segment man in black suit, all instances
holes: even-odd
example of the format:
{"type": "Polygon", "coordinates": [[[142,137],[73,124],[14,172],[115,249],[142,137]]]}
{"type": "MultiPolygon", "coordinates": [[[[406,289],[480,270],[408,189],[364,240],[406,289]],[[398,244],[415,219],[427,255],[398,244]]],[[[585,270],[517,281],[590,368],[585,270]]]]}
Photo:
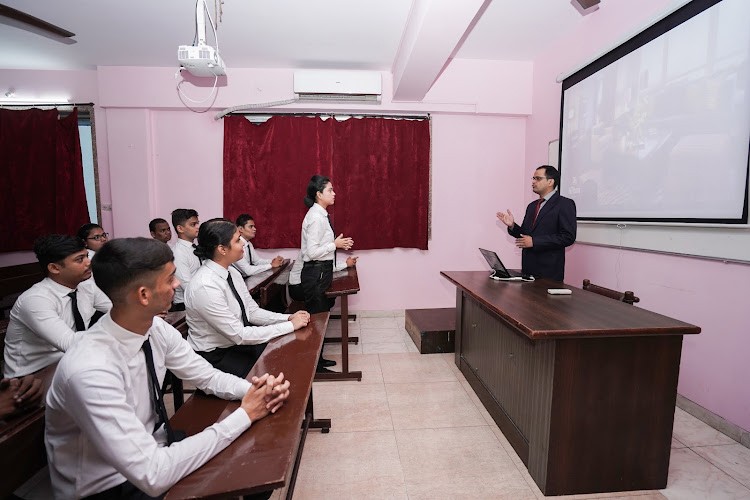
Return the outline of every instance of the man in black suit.
{"type": "Polygon", "coordinates": [[[515,223],[512,212],[497,212],[498,219],[508,226],[508,233],[516,238],[516,246],[522,249],[522,272],[538,278],[546,278],[562,282],[564,278],[565,248],[575,243],[577,226],[576,219],[576,207],[573,200],[560,196],[558,190],[560,174],[557,169],[547,164],[537,168],[532,179],[532,190],[540,197],[528,205],[521,227],[515,223]]]}

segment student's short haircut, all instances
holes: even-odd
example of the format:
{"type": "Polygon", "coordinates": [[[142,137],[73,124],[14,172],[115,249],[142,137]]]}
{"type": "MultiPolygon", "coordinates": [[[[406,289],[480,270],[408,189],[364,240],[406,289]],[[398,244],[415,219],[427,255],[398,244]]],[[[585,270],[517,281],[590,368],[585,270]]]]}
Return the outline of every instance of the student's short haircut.
{"type": "Polygon", "coordinates": [[[103,229],[101,226],[95,223],[88,223],[83,225],[78,229],[77,233],[77,237],[85,242],[89,236],[92,230],[97,229],[95,228],[103,229]]]}
{"type": "Polygon", "coordinates": [[[59,263],[69,256],[85,249],[84,242],[80,238],[68,235],[54,234],[50,234],[36,239],[33,246],[33,250],[44,273],[47,274],[47,266],[51,263],[59,263]]]}
{"type": "Polygon", "coordinates": [[[160,223],[167,223],[166,219],[160,218],[155,218],[149,222],[149,228],[150,232],[155,232],[156,230],[156,225],[160,223]]]}
{"type": "Polygon", "coordinates": [[[173,211],[171,215],[172,220],[172,224],[176,232],[178,225],[185,225],[186,221],[192,217],[198,217],[197,211],[193,209],[188,209],[178,208],[173,211]]]}
{"type": "Polygon", "coordinates": [[[250,221],[255,219],[250,215],[245,213],[243,213],[238,216],[236,220],[236,226],[241,227],[242,227],[250,221]]]}
{"type": "Polygon", "coordinates": [[[144,285],[152,285],[155,277],[165,264],[174,260],[171,249],[165,244],[151,238],[139,237],[135,238],[121,238],[108,241],[96,254],[92,260],[92,269],[96,285],[114,302],[122,302],[130,287],[144,285]]]}

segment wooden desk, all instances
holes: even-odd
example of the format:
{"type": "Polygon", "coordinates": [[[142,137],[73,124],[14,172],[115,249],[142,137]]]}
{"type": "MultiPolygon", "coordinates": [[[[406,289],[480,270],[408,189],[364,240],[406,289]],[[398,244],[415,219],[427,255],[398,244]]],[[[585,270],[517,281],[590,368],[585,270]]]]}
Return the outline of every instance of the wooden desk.
{"type": "MultiPolygon", "coordinates": [[[[45,410],[43,406],[22,414],[13,417],[0,424],[0,468],[3,478],[0,482],[0,498],[6,498],[47,464],[46,450],[44,441],[45,419],[45,410]]],[[[46,367],[35,374],[36,378],[41,378],[46,392],[49,388],[58,363],[46,367]]]]}
{"type": "Polygon", "coordinates": [[[549,295],[546,288],[558,288],[561,284],[545,280],[527,283],[493,281],[483,272],[444,272],[440,273],[457,286],[456,363],[527,467],[531,476],[546,496],[666,488],[682,339],[683,334],[698,334],[701,328],[573,287],[571,295],[549,295]]]}
{"type": "MultiPolygon", "coordinates": [[[[278,412],[259,421],[230,445],[211,460],[176,484],[167,494],[166,499],[233,497],[287,487],[287,499],[291,497],[308,428],[320,428],[326,433],[331,427],[330,419],[313,420],[312,383],[328,320],[328,312],[312,315],[310,325],[293,333],[270,341],[248,376],[283,372],[291,384],[290,398],[278,412]]],[[[229,414],[240,406],[238,401],[227,401],[196,392],[171,419],[172,426],[193,435],[229,414]]]]}
{"type": "Polygon", "coordinates": [[[250,294],[257,302],[260,307],[265,308],[276,293],[283,292],[288,281],[288,277],[291,261],[288,259],[284,259],[283,263],[278,267],[248,277],[244,280],[250,294]]]}
{"type": "Polygon", "coordinates": [[[348,309],[348,296],[356,293],[360,290],[356,266],[354,266],[333,273],[333,280],[331,285],[326,292],[326,296],[331,298],[336,297],[341,297],[341,337],[326,337],[324,341],[327,343],[341,343],[342,350],[341,363],[342,361],[341,372],[325,373],[317,373],[315,379],[317,381],[344,380],[354,380],[361,381],[362,375],[361,371],[349,371],[348,346],[349,342],[358,343],[359,341],[358,337],[349,337],[348,332],[348,322],[349,318],[348,309]]]}
{"type": "MultiPolygon", "coordinates": [[[[166,392],[170,385],[173,396],[173,404],[176,412],[184,403],[184,386],[182,380],[177,377],[168,370],[166,374],[162,391],[166,392]]],[[[168,323],[180,332],[183,338],[187,338],[188,332],[188,326],[186,322],[186,311],[174,311],[168,313],[164,319],[168,323]]]]}

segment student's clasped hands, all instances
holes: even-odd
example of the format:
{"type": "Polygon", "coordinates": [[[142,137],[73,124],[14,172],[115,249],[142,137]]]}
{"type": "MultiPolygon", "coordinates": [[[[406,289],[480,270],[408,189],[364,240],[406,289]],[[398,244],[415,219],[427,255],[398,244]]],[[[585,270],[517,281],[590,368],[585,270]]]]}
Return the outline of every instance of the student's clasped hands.
{"type": "Polygon", "coordinates": [[[290,382],[284,379],[284,375],[281,371],[277,377],[266,373],[259,377],[253,376],[251,380],[252,385],[245,395],[242,400],[241,406],[247,413],[252,422],[254,422],[266,416],[270,413],[274,413],[282,406],[289,395],[290,391],[290,382]]]}

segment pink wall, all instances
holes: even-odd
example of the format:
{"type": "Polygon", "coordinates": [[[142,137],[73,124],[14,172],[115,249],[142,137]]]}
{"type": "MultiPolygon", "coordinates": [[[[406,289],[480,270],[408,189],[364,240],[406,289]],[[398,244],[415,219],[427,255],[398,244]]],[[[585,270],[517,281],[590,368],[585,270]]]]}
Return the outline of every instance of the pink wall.
{"type": "MultiPolygon", "coordinates": [[[[704,330],[700,335],[685,337],[678,392],[744,429],[750,429],[750,368],[747,358],[750,347],[750,320],[746,312],[748,301],[744,286],[750,279],[750,266],[693,258],[593,246],[578,243],[568,251],[566,274],[569,283],[580,284],[585,277],[599,284],[621,290],[633,290],[641,299],[639,306],[698,325],[704,330]]],[[[529,164],[546,163],[548,142],[559,135],[560,85],[554,81],[558,74],[569,71],[620,40],[657,14],[675,3],[664,0],[631,0],[627,2],[607,2],[596,12],[584,18],[579,29],[550,47],[548,51],[534,61],[533,113],[528,120],[526,140],[526,154],[529,164]]]]}

